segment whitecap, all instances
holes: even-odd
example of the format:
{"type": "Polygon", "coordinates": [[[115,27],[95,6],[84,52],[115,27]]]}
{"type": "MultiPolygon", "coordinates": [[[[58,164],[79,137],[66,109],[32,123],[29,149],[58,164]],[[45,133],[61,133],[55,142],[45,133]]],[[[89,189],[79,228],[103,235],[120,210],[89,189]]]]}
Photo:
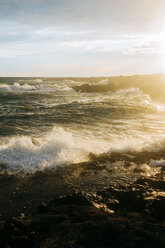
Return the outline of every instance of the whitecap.
{"type": "Polygon", "coordinates": [[[16,82],[12,85],[4,84],[0,85],[0,92],[16,92],[25,91],[29,91],[36,90],[36,87],[34,86],[32,86],[26,83],[22,85],[19,83],[16,82]]]}
{"type": "Polygon", "coordinates": [[[152,160],[154,159],[151,160],[149,165],[152,166],[156,166],[161,167],[165,166],[165,160],[161,159],[162,160],[152,160]]]}

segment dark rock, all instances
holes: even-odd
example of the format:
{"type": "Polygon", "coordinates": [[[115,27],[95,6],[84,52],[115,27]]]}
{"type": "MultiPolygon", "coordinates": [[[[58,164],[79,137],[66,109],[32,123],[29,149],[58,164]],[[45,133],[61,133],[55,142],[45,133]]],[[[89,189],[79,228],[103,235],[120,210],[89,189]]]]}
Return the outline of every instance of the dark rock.
{"type": "Polygon", "coordinates": [[[49,202],[44,202],[40,205],[36,214],[35,214],[27,220],[19,219],[13,219],[10,221],[5,223],[1,223],[0,240],[1,238],[1,247],[26,247],[44,248],[54,247],[61,248],[66,247],[70,248],[87,247],[106,248],[110,247],[114,248],[121,247],[130,247],[132,248],[141,246],[145,248],[160,247],[164,248],[165,244],[164,232],[165,234],[165,224],[158,219],[158,212],[163,213],[164,203],[164,198],[159,199],[159,201],[151,201],[150,210],[153,215],[147,215],[145,211],[148,201],[144,199],[143,195],[144,187],[135,188],[136,184],[128,187],[112,187],[103,191],[98,192],[98,194],[94,195],[83,193],[77,193],[57,198],[49,202]],[[111,212],[106,211],[105,204],[110,207],[116,205],[114,214],[111,212]]]}

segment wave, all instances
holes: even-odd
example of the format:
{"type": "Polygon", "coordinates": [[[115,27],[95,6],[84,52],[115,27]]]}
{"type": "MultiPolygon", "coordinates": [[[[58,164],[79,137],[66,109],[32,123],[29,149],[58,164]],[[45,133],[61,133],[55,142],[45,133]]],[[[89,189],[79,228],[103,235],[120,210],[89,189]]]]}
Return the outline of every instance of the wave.
{"type": "Polygon", "coordinates": [[[143,75],[129,76],[111,77],[107,78],[105,82],[98,81],[98,79],[95,79],[95,83],[94,81],[90,83],[89,82],[89,81],[81,85],[73,86],[74,89],[79,92],[93,93],[100,92],[100,93],[112,91],[117,91],[123,89],[134,88],[138,88],[144,93],[148,95],[153,99],[156,101],[164,103],[165,95],[164,83],[165,83],[164,75],[158,75],[154,74],[156,75],[143,75]]]}
{"type": "Polygon", "coordinates": [[[52,88],[53,91],[57,91],[68,92],[73,92],[74,90],[70,87],[64,86],[60,86],[56,84],[54,84],[52,88]]]}
{"type": "Polygon", "coordinates": [[[0,146],[0,164],[6,164],[9,171],[14,172],[21,171],[19,170],[34,172],[38,170],[43,170],[47,168],[53,168],[60,165],[78,163],[90,160],[92,153],[99,157],[99,154],[107,154],[110,162],[112,161],[113,154],[117,154],[115,159],[119,161],[124,158],[122,154],[129,154],[125,161],[130,157],[132,162],[136,163],[138,154],[142,154],[142,160],[140,157],[139,161],[142,161],[145,156],[149,159],[148,164],[151,166],[156,165],[158,166],[165,165],[165,160],[162,161],[165,148],[165,138],[155,140],[151,138],[150,139],[145,137],[142,139],[123,137],[113,135],[110,140],[104,140],[100,138],[89,135],[85,135],[80,132],[76,132],[55,127],[50,133],[44,136],[46,137],[35,138],[28,136],[16,136],[11,138],[0,146]],[[145,153],[151,155],[148,157],[144,155],[145,153]],[[159,160],[161,161],[154,161],[159,160]]]}
{"type": "Polygon", "coordinates": [[[82,140],[71,133],[61,128],[56,128],[44,138],[36,139],[26,136],[14,137],[10,139],[8,143],[0,146],[0,163],[9,165],[9,170],[15,170],[22,169],[26,171],[30,171],[41,170],[45,168],[49,168],[54,167],[58,165],[72,163],[76,163],[84,161],[88,159],[88,155],[90,151],[95,144],[91,142],[87,142],[83,143],[82,140]]]}
{"type": "Polygon", "coordinates": [[[84,94],[83,97],[79,98],[76,102],[81,103],[101,103],[105,104],[110,102],[110,103],[115,100],[116,101],[120,101],[126,109],[126,106],[132,104],[133,104],[134,107],[140,106],[148,109],[153,110],[157,112],[164,112],[165,110],[165,105],[155,101],[153,101],[149,95],[144,93],[143,91],[138,88],[125,88],[127,89],[122,89],[114,91],[109,91],[102,94],[103,93],[98,92],[94,94],[89,94],[81,93],[84,94]]]}
{"type": "Polygon", "coordinates": [[[149,165],[151,166],[164,167],[165,165],[165,160],[164,159],[156,160],[152,160],[154,159],[151,160],[149,165]]]}
{"type": "Polygon", "coordinates": [[[42,83],[44,81],[41,79],[23,79],[19,80],[19,82],[23,82],[36,83],[42,83]]]}
{"type": "Polygon", "coordinates": [[[13,92],[28,91],[32,91],[36,90],[36,87],[34,86],[32,86],[26,83],[22,85],[19,83],[15,83],[12,85],[4,84],[0,85],[0,92],[13,92]]]}
{"type": "Polygon", "coordinates": [[[132,95],[133,94],[134,96],[134,94],[138,95],[142,95],[144,93],[138,88],[128,88],[124,89],[121,89],[116,91],[117,94],[132,95]]]}
{"type": "Polygon", "coordinates": [[[46,87],[42,85],[35,85],[37,86],[26,84],[28,83],[23,84],[17,83],[19,82],[15,82],[15,83],[11,85],[7,84],[1,84],[0,87],[0,92],[3,93],[10,92],[8,93],[16,92],[14,93],[21,92],[31,92],[35,91],[41,92],[58,91],[66,92],[75,91],[72,88],[68,87],[61,86],[57,85],[56,84],[50,87],[46,87]]]}
{"type": "Polygon", "coordinates": [[[116,82],[116,84],[107,84],[107,80],[103,80],[95,84],[85,84],[78,86],[74,86],[73,88],[77,91],[89,93],[103,93],[110,92],[120,94],[130,95],[131,94],[144,94],[142,90],[140,88],[136,87],[131,87],[125,88],[121,87],[121,89],[116,82]]]}

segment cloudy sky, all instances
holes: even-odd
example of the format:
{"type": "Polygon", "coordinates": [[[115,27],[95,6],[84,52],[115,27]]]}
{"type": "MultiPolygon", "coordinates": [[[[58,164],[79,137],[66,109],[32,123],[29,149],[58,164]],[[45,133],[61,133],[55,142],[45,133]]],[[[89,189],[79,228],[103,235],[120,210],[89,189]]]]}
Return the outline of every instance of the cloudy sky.
{"type": "Polygon", "coordinates": [[[0,76],[101,76],[108,76],[112,75],[165,72],[165,0],[0,0],[0,76]]]}

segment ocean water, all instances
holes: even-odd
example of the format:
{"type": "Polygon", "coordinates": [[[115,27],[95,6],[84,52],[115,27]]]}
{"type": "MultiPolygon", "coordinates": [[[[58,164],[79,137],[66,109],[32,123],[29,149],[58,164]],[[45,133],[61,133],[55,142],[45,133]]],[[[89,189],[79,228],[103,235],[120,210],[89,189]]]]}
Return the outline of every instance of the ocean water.
{"type": "Polygon", "coordinates": [[[144,153],[148,154],[146,160],[141,161],[141,165],[147,172],[152,168],[156,169],[165,166],[165,157],[163,156],[165,149],[165,105],[161,102],[153,100],[151,95],[146,93],[142,87],[126,87],[121,87],[121,84],[116,84],[115,89],[111,89],[107,86],[107,90],[99,90],[102,86],[110,85],[110,79],[100,78],[76,78],[72,79],[62,78],[0,78],[0,161],[1,169],[0,173],[4,172],[4,165],[9,173],[16,173],[20,170],[26,172],[33,172],[40,170],[56,168],[58,166],[67,165],[84,162],[91,159],[91,153],[98,157],[102,154],[109,157],[116,155],[115,163],[118,164],[126,161],[123,156],[126,156],[133,166],[137,165],[137,156],[144,153]]]}

